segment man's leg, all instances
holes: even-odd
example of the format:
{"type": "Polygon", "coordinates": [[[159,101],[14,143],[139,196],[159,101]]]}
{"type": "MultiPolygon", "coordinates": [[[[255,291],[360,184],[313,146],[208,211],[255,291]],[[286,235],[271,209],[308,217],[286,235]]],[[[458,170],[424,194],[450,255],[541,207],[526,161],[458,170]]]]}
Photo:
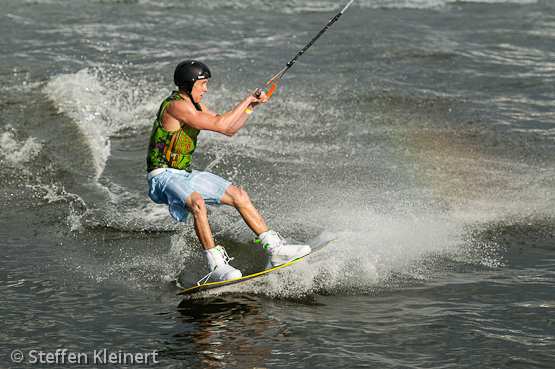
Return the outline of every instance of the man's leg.
{"type": "Polygon", "coordinates": [[[234,186],[230,184],[219,203],[233,206],[237,209],[247,224],[257,236],[257,240],[265,249],[270,259],[271,266],[274,267],[284,264],[295,259],[309,254],[311,250],[310,246],[306,245],[285,245],[282,238],[277,234],[269,230],[264,221],[256,209],[245,191],[234,186]]]}
{"type": "Polygon", "coordinates": [[[264,232],[268,231],[268,227],[251,201],[247,193],[243,190],[231,184],[226,190],[220,201],[221,204],[229,205],[237,209],[246,223],[257,236],[264,232]]]}
{"type": "Polygon", "coordinates": [[[186,199],[185,206],[189,212],[194,216],[194,228],[197,236],[204,250],[207,250],[215,247],[215,243],[212,235],[207,216],[207,211],[205,202],[200,193],[194,192],[186,199]]]}
{"type": "Polygon", "coordinates": [[[194,219],[194,228],[197,236],[204,250],[203,254],[210,272],[210,279],[217,281],[223,281],[233,279],[241,278],[242,274],[240,271],[228,264],[229,258],[224,248],[220,246],[216,247],[210,228],[207,217],[207,211],[205,201],[198,192],[194,192],[186,199],[185,206],[193,215],[194,219]]]}

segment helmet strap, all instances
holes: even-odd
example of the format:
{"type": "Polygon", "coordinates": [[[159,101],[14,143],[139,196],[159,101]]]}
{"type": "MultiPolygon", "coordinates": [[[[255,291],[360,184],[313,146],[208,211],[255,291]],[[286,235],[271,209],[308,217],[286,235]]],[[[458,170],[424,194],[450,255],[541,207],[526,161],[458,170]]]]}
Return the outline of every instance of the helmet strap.
{"type": "Polygon", "coordinates": [[[194,105],[197,110],[198,111],[202,111],[200,104],[195,102],[192,96],[192,92],[186,90],[183,86],[179,86],[181,90],[183,90],[187,95],[190,99],[191,103],[194,105]]]}
{"type": "Polygon", "coordinates": [[[191,101],[197,110],[198,111],[202,111],[202,109],[199,103],[194,102],[192,95],[190,92],[187,92],[188,95],[191,101]]]}

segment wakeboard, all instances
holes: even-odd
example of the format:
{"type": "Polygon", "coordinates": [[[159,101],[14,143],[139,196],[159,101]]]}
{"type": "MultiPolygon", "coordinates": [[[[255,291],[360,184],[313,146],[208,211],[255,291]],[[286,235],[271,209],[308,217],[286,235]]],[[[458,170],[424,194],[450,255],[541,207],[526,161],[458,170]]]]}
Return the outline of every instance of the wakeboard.
{"type": "Polygon", "coordinates": [[[283,265],[252,274],[236,279],[224,281],[214,282],[210,282],[194,286],[177,293],[177,295],[190,295],[201,292],[209,290],[213,290],[219,288],[242,282],[256,278],[265,276],[280,269],[287,267],[311,255],[321,250],[327,246],[338,240],[334,239],[317,246],[312,252],[302,257],[293,260],[283,265]]]}

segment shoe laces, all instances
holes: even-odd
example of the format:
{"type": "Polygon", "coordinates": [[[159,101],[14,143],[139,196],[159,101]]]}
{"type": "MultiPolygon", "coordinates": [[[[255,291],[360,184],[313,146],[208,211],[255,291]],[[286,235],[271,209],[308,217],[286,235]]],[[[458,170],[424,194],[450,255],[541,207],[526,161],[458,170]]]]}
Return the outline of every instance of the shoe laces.
{"type": "Polygon", "coordinates": [[[234,257],[229,257],[229,254],[228,256],[227,252],[223,246],[216,246],[216,250],[217,248],[221,253],[223,257],[224,261],[225,264],[229,264],[230,261],[234,260],[234,257]]]}
{"type": "Polygon", "coordinates": [[[210,272],[198,281],[197,282],[197,286],[199,286],[207,283],[207,282],[211,276],[212,272],[210,272]]]}
{"type": "MultiPolygon", "coordinates": [[[[269,230],[270,234],[274,236],[277,236],[278,242],[274,245],[276,246],[272,249],[274,253],[275,252],[276,252],[283,247],[285,243],[285,239],[277,232],[274,232],[273,230],[269,230]]],[[[267,249],[270,244],[268,243],[264,244],[266,245],[262,245],[263,249],[267,249]]],[[[263,241],[262,240],[257,238],[255,238],[255,243],[259,243],[263,241]]]]}
{"type": "MultiPolygon", "coordinates": [[[[234,257],[229,257],[224,247],[219,245],[215,247],[222,255],[224,262],[224,264],[229,264],[230,261],[234,260],[234,257]]],[[[207,283],[212,274],[217,268],[217,265],[215,268],[197,282],[197,286],[207,283]]]]}
{"type": "Polygon", "coordinates": [[[281,248],[285,245],[285,240],[279,233],[275,232],[275,234],[277,237],[278,241],[274,248],[273,252],[276,253],[278,253],[281,248]]]}

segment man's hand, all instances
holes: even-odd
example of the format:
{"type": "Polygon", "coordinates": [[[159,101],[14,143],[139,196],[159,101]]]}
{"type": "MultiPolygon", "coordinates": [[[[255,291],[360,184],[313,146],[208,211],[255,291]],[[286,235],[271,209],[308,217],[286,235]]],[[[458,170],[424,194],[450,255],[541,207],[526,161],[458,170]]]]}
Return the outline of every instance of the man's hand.
{"type": "Polygon", "coordinates": [[[268,98],[265,92],[262,90],[258,88],[256,88],[252,94],[252,95],[254,98],[253,103],[255,104],[262,103],[266,103],[268,100],[268,98]]]}

